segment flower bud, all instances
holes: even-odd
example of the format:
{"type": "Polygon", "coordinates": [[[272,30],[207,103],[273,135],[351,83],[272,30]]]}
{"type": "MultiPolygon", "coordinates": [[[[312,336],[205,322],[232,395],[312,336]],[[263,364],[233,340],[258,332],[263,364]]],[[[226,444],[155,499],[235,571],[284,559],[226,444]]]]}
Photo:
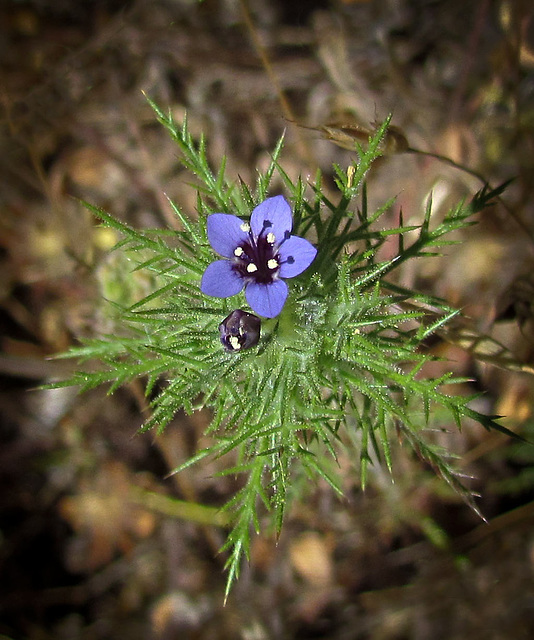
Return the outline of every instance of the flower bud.
{"type": "Polygon", "coordinates": [[[235,352],[255,346],[259,342],[261,321],[256,315],[237,309],[230,313],[219,326],[221,342],[226,351],[235,352]]]}

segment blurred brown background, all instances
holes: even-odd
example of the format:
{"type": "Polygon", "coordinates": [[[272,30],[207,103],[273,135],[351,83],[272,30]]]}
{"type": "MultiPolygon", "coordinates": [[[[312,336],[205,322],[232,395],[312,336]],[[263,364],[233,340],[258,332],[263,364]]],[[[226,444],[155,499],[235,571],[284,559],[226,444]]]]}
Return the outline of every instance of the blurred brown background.
{"type": "MultiPolygon", "coordinates": [[[[264,167],[280,134],[287,131],[282,163],[290,175],[312,176],[319,166],[332,192],[331,162],[347,166],[353,155],[307,127],[355,121],[365,132],[389,113],[413,148],[446,156],[482,175],[494,185],[515,176],[501,203],[488,210],[442,259],[415,263],[398,274],[403,284],[442,296],[465,310],[472,331],[492,335],[510,349],[505,368],[482,363],[475,350],[444,342],[434,348],[451,363],[437,365],[474,379],[464,392],[483,391],[478,408],[505,416],[504,425],[532,436],[532,375],[518,370],[533,366],[532,297],[534,202],[534,9],[528,0],[213,0],[97,1],[4,0],[0,5],[1,122],[0,133],[0,638],[37,640],[322,638],[329,639],[523,639],[534,637],[534,452],[471,424],[443,441],[457,453],[489,524],[484,524],[405,448],[395,448],[394,484],[385,469],[374,466],[366,494],[360,492],[357,470],[348,459],[341,467],[347,498],[341,502],[320,482],[305,503],[293,505],[278,546],[267,529],[254,539],[252,558],[224,608],[224,555],[217,554],[225,535],[215,509],[233,494],[231,480],[214,478],[219,462],[209,462],[169,479],[165,475],[199,447],[207,416],[178,416],[163,436],[136,435],[146,411],[141,384],[129,386],[108,397],[103,389],[78,397],[75,390],[37,390],[38,385],[67,374],[73,364],[46,359],[84,337],[112,330],[116,320],[103,298],[128,303],[151,285],[109,249],[118,238],[97,226],[76,198],[83,198],[136,226],[175,227],[166,194],[194,216],[195,192],[172,143],[142,96],[143,90],[179,121],[187,111],[193,134],[205,133],[213,166],[227,153],[229,175],[253,184],[256,167],[264,167]],[[192,512],[176,499],[202,506],[192,512]]],[[[407,223],[419,221],[432,192],[435,216],[483,186],[476,176],[427,155],[392,153],[378,163],[368,180],[371,204],[398,196],[390,222],[396,224],[401,207],[407,223]]]]}

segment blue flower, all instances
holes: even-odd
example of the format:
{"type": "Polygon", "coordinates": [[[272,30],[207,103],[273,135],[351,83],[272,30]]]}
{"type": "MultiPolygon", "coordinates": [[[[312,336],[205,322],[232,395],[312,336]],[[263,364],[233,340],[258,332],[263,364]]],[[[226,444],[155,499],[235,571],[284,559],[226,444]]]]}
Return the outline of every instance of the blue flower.
{"type": "Polygon", "coordinates": [[[250,224],[233,215],[220,213],[209,215],[207,221],[207,235],[212,248],[226,259],[213,262],[206,268],[201,281],[201,291],[210,296],[224,298],[238,294],[244,287],[247,301],[253,311],[267,318],[276,317],[281,311],[288,296],[288,288],[284,280],[299,275],[311,264],[317,253],[316,247],[303,238],[291,235],[292,225],[291,207],[282,195],[266,199],[253,210],[250,220],[250,224]]]}

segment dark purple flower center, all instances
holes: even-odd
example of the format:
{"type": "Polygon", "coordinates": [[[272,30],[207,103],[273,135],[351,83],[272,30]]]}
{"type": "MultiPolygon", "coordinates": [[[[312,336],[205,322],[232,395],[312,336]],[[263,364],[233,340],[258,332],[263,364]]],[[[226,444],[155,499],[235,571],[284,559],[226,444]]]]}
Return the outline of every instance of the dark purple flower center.
{"type": "MultiPolygon", "coordinates": [[[[270,284],[277,279],[282,262],[279,251],[280,247],[290,236],[290,232],[286,231],[283,238],[276,238],[273,233],[269,230],[272,225],[271,221],[265,220],[263,224],[263,228],[258,236],[254,236],[247,223],[243,223],[242,229],[248,232],[248,238],[234,249],[233,268],[244,280],[261,284],[270,284]]],[[[295,261],[294,256],[286,256],[285,261],[291,264],[295,261]]]]}

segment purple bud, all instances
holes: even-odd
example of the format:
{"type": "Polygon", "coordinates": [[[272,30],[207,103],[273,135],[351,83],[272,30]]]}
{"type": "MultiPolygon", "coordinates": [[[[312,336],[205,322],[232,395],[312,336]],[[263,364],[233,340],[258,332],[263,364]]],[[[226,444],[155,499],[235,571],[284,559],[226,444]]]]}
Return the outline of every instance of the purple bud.
{"type": "Polygon", "coordinates": [[[228,315],[219,326],[221,343],[225,349],[230,352],[235,352],[255,346],[259,342],[261,321],[260,318],[253,314],[237,309],[228,315]]]}

